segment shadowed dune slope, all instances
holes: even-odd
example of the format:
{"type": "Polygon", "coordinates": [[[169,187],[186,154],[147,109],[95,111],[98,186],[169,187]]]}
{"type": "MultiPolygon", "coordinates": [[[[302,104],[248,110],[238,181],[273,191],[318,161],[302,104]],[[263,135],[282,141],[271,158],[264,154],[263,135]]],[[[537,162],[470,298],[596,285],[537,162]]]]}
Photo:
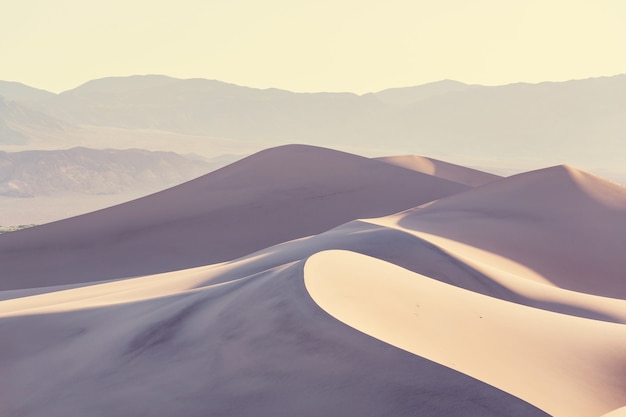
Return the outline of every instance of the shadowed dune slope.
{"type": "Polygon", "coordinates": [[[626,188],[568,166],[557,166],[513,176],[450,198],[443,199],[432,204],[384,219],[381,224],[398,227],[417,234],[453,252],[458,250],[485,263],[496,267],[503,258],[510,271],[525,277],[571,290],[609,297],[626,299],[626,256],[626,188]]]}
{"type": "Polygon", "coordinates": [[[10,234],[0,235],[0,263],[2,270],[0,289],[13,289],[66,284],[142,275],[192,267],[230,260],[281,242],[321,232],[357,218],[387,215],[465,190],[467,186],[366,158],[327,149],[301,145],[289,145],[263,151],[192,181],[150,196],[100,211],[10,234]]]}
{"type": "Polygon", "coordinates": [[[394,165],[442,178],[474,187],[490,183],[502,178],[501,176],[462,166],[431,158],[414,155],[401,155],[399,156],[393,156],[374,158],[374,159],[394,165]]]}
{"type": "Polygon", "coordinates": [[[276,266],[265,270],[265,260],[259,256],[224,264],[90,286],[0,302],[0,415],[19,415],[57,417],[72,415],[107,416],[149,415],[154,416],[360,416],[543,416],[547,415],[522,400],[466,375],[396,348],[349,328],[321,310],[310,298],[303,283],[303,261],[279,264],[289,257],[288,251],[277,251],[276,266]],[[215,277],[224,282],[217,284],[211,282],[215,277]]]}

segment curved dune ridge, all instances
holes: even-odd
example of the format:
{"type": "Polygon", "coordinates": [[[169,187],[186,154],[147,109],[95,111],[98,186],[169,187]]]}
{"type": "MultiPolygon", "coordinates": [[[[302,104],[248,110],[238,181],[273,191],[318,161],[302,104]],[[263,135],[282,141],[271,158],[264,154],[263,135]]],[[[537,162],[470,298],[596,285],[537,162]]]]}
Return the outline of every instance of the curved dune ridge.
{"type": "Polygon", "coordinates": [[[303,261],[289,262],[289,256],[276,253],[272,262],[285,264],[269,268],[263,256],[253,255],[234,262],[47,293],[0,302],[0,373],[4,381],[0,396],[0,415],[58,416],[75,415],[105,416],[116,415],[192,416],[209,415],[229,415],[248,416],[266,415],[289,416],[349,415],[360,416],[402,415],[493,416],[546,416],[541,411],[511,395],[466,375],[390,346],[351,329],[324,313],[310,298],[303,284],[303,261]]]}
{"type": "Polygon", "coordinates": [[[420,172],[463,184],[474,187],[490,183],[502,178],[501,176],[453,164],[440,160],[414,155],[400,155],[398,156],[379,157],[374,159],[387,163],[420,172]]]}
{"type": "Polygon", "coordinates": [[[622,416],[626,402],[626,298],[623,254],[626,250],[626,189],[564,165],[497,180],[474,188],[415,171],[335,151],[305,146],[289,146],[267,150],[186,184],[143,199],[68,220],[0,236],[0,341],[0,415],[57,416],[75,415],[106,416],[116,415],[359,416],[622,416]]]}
{"type": "MultiPolygon", "coordinates": [[[[626,379],[622,376],[626,364],[626,326],[563,315],[505,302],[447,285],[379,260],[350,252],[329,251],[316,254],[308,260],[305,269],[306,286],[313,299],[330,314],[347,324],[383,341],[464,373],[526,400],[553,415],[586,416],[600,415],[621,405],[626,401],[626,379]]],[[[626,310],[626,301],[622,301],[622,308],[626,310]]]]}
{"type": "Polygon", "coordinates": [[[460,250],[465,256],[474,257],[493,267],[505,262],[508,270],[530,279],[581,292],[622,299],[626,298],[626,259],[623,255],[626,251],[626,188],[568,166],[557,166],[513,176],[433,203],[428,206],[385,218],[380,223],[420,235],[452,251],[460,250]]]}
{"type": "Polygon", "coordinates": [[[230,260],[281,242],[322,232],[356,218],[386,215],[469,189],[464,185],[339,151],[303,145],[287,145],[263,151],[192,181],[140,199],[99,211],[30,229],[24,232],[0,235],[0,262],[4,275],[0,289],[12,289],[47,286],[136,276],[176,270],[230,260]]]}

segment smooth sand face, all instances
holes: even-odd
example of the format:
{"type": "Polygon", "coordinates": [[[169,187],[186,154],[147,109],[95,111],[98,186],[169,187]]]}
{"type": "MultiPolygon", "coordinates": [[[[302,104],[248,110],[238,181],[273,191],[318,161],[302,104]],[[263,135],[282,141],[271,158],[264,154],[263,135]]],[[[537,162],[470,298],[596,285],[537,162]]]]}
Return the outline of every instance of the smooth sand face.
{"type": "Polygon", "coordinates": [[[0,235],[0,262],[6,275],[0,283],[0,290],[57,285],[145,275],[199,266],[231,260],[282,242],[323,232],[357,218],[387,215],[465,190],[467,186],[369,159],[332,150],[301,145],[291,145],[266,150],[195,180],[147,197],[100,211],[12,234],[0,235]]]}
{"type": "MultiPolygon", "coordinates": [[[[626,383],[622,374],[626,361],[626,326],[558,314],[502,301],[450,286],[372,258],[350,252],[330,251],[316,254],[308,260],[305,269],[305,281],[309,292],[315,301],[330,314],[347,324],[381,340],[479,379],[534,404],[552,415],[571,416],[599,415],[626,402],[626,383]]],[[[622,301],[621,309],[626,309],[626,301],[622,301]]]]}
{"type": "Polygon", "coordinates": [[[380,161],[405,168],[464,184],[469,186],[474,187],[490,183],[502,178],[501,176],[457,165],[431,158],[414,155],[402,155],[398,156],[394,156],[375,158],[380,161]]]}
{"type": "Polygon", "coordinates": [[[503,269],[539,282],[548,282],[558,287],[609,297],[626,298],[626,284],[623,273],[626,268],[626,259],[623,255],[626,235],[626,188],[570,167],[560,166],[514,176],[451,198],[443,199],[422,209],[417,209],[382,220],[384,224],[418,234],[447,249],[495,267],[504,263],[503,269]]]}
{"type": "Polygon", "coordinates": [[[77,415],[104,416],[116,415],[361,416],[401,415],[558,416],[621,415],[626,399],[626,304],[622,295],[626,200],[624,189],[566,166],[509,177],[474,189],[377,161],[306,147],[285,147],[236,164],[212,177],[119,207],[0,239],[3,268],[0,283],[11,291],[0,291],[0,404],[0,415],[58,416],[77,415]],[[147,265],[158,273],[182,265],[178,270],[104,282],[102,271],[130,272],[135,265],[147,265]],[[385,211],[398,206],[405,211],[392,215],[385,211]],[[312,223],[321,233],[307,229],[312,223]]]}
{"type": "Polygon", "coordinates": [[[622,417],[626,416],[626,406],[624,407],[622,407],[604,415],[601,417],[622,417]]]}
{"type": "MultiPolygon", "coordinates": [[[[255,416],[259,415],[302,416],[336,415],[357,416],[405,415],[501,416],[545,416],[542,412],[515,397],[458,372],[383,343],[347,327],[321,310],[311,299],[304,286],[301,261],[268,268],[263,254],[229,263],[54,292],[0,302],[0,373],[3,377],[0,395],[0,415],[54,416],[81,415],[99,416],[122,415],[186,416],[217,415],[255,416]]],[[[289,261],[289,251],[274,254],[274,262],[289,261]]]]}

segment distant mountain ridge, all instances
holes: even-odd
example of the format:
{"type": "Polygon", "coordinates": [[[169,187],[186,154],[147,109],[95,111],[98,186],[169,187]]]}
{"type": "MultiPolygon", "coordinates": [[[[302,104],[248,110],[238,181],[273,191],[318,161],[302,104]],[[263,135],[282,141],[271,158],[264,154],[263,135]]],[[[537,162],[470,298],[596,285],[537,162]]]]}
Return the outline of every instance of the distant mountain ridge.
{"type": "MultiPolygon", "coordinates": [[[[139,131],[162,132],[198,136],[193,151],[213,156],[215,141],[233,141],[257,149],[295,142],[382,154],[418,154],[461,163],[505,160],[527,168],[569,163],[590,171],[619,172],[626,177],[623,161],[626,157],[623,139],[626,135],[626,75],[559,82],[532,84],[520,83],[493,87],[466,84],[449,80],[412,87],[390,89],[362,95],[347,93],[297,93],[276,89],[258,89],[203,79],[180,79],[159,75],[96,79],[61,94],[31,91],[24,86],[0,89],[10,101],[57,121],[78,127],[69,135],[50,135],[45,126],[26,119],[13,122],[0,113],[0,124],[6,126],[0,136],[0,143],[26,147],[71,137],[82,146],[90,145],[79,140],[86,137],[123,135],[134,139],[131,147],[156,149],[148,136],[138,135],[139,131]]],[[[188,153],[190,144],[175,140],[169,145],[160,144],[158,148],[188,153]]]]}
{"type": "Polygon", "coordinates": [[[209,163],[191,159],[172,153],[147,151],[134,149],[128,150],[97,150],[85,148],[73,148],[68,150],[52,151],[28,151],[12,153],[0,152],[0,197],[28,197],[43,196],[61,193],[114,194],[145,189],[154,191],[178,184],[209,172],[213,166],[209,163]]]}
{"type": "Polygon", "coordinates": [[[386,103],[400,106],[404,106],[412,104],[422,100],[451,93],[469,90],[475,88],[479,88],[482,86],[465,84],[454,80],[444,80],[440,81],[412,87],[406,87],[392,88],[373,93],[377,98],[386,103]]]}
{"type": "Polygon", "coordinates": [[[44,100],[55,96],[56,94],[45,90],[39,89],[17,82],[0,80],[0,96],[4,97],[10,100],[24,102],[44,100]]]}
{"type": "Polygon", "coordinates": [[[47,129],[62,130],[67,124],[40,111],[34,109],[20,102],[13,101],[0,96],[0,145],[7,144],[27,145],[29,141],[28,133],[24,132],[20,127],[27,128],[26,130],[36,129],[47,129]]]}

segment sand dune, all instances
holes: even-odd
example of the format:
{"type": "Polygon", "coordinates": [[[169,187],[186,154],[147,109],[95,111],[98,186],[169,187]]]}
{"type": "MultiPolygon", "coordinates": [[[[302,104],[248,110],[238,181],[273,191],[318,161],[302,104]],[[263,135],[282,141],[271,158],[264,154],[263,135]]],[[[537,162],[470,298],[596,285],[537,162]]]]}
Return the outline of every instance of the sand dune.
{"type": "MultiPolygon", "coordinates": [[[[264,151],[182,186],[106,210],[0,237],[0,335],[0,415],[42,416],[92,415],[383,416],[623,416],[626,400],[626,294],[624,276],[626,189],[567,166],[555,167],[505,178],[475,188],[382,162],[313,147],[289,146],[264,151]]],[[[474,173],[461,167],[454,171],[471,177],[474,173]]]]}
{"type": "MultiPolygon", "coordinates": [[[[328,312],[347,324],[381,340],[474,377],[530,402],[552,415],[569,416],[587,416],[600,415],[626,403],[626,382],[622,372],[626,364],[626,326],[567,316],[505,302],[443,284],[378,260],[349,252],[331,251],[317,254],[308,260],[305,269],[305,285],[315,301],[328,312]]],[[[626,308],[626,301],[622,301],[622,308],[626,308]]]]}
{"type": "Polygon", "coordinates": [[[291,262],[265,270],[262,255],[230,263],[55,292],[0,302],[0,373],[3,379],[0,394],[0,415],[58,416],[75,415],[105,416],[116,415],[192,416],[209,415],[257,416],[262,415],[293,416],[344,415],[348,416],[421,415],[541,416],[546,415],[525,402],[487,384],[354,331],[322,311],[308,296],[302,276],[303,261],[291,262]]]}
{"type": "Polygon", "coordinates": [[[626,416],[626,407],[622,407],[618,409],[617,409],[602,416],[603,417],[621,417],[626,416]]]}
{"type": "Polygon", "coordinates": [[[266,150],[195,180],[147,197],[97,212],[37,227],[18,233],[0,235],[0,260],[5,278],[0,281],[0,290],[54,285],[135,276],[168,271],[230,260],[281,242],[322,232],[356,218],[386,215],[465,190],[467,186],[369,159],[336,151],[301,145],[292,145],[266,150]]]}
{"type": "Polygon", "coordinates": [[[624,275],[626,259],[623,255],[626,247],[626,188],[567,166],[558,166],[510,177],[460,195],[441,200],[425,208],[412,210],[384,220],[385,225],[396,225],[405,230],[415,232],[452,251],[462,246],[464,255],[482,259],[482,263],[493,265],[506,264],[505,268],[527,278],[576,291],[616,298],[626,298],[626,281],[624,275]]]}
{"type": "Polygon", "coordinates": [[[502,177],[497,175],[457,165],[431,158],[414,155],[403,155],[399,156],[394,156],[374,158],[380,161],[442,178],[474,187],[496,181],[502,177]]]}

